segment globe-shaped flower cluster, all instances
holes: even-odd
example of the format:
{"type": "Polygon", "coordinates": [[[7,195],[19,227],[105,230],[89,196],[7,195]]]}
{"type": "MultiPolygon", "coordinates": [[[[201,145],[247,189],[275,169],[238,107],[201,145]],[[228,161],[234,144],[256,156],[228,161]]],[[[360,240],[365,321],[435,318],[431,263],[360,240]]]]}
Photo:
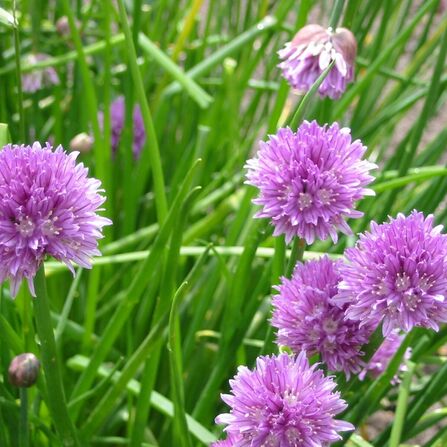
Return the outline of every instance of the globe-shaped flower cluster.
{"type": "Polygon", "coordinates": [[[238,372],[234,379],[230,380],[231,394],[222,395],[222,399],[231,407],[230,413],[222,414],[215,419],[218,424],[226,424],[225,431],[230,435],[235,436],[237,441],[232,445],[239,447],[284,446],[305,446],[322,447],[341,439],[339,432],[355,429],[350,423],[335,419],[336,415],[342,412],[347,407],[338,392],[334,392],[336,385],[332,379],[324,376],[323,372],[316,365],[310,366],[304,351],[295,357],[284,353],[277,356],[258,357],[256,364],[256,368],[252,371],[245,367],[239,367],[238,372]]]}
{"type": "Polygon", "coordinates": [[[102,237],[102,227],[111,224],[110,220],[97,214],[105,199],[100,193],[100,182],[93,178],[87,178],[88,170],[82,164],[76,164],[77,153],[66,154],[60,145],[54,150],[48,143],[43,149],[39,143],[35,143],[31,146],[6,145],[0,152],[0,281],[11,279],[11,293],[14,297],[22,280],[27,278],[31,294],[35,295],[33,279],[40,265],[47,255],[65,263],[73,271],[72,261],[85,268],[91,268],[91,257],[100,254],[97,240],[102,237]]]}
{"type": "Polygon", "coordinates": [[[407,332],[416,326],[439,329],[439,324],[447,321],[447,235],[441,234],[442,226],[433,226],[433,216],[424,217],[422,213],[414,211],[407,217],[402,214],[381,225],[371,222],[371,231],[361,235],[355,247],[346,250],[345,255],[348,262],[340,267],[340,273],[343,279],[339,286],[340,291],[336,300],[339,304],[348,303],[347,317],[360,321],[362,325],[379,325],[383,320],[383,332],[385,336],[395,329],[401,329],[407,332]]]}
{"type": "Polygon", "coordinates": [[[259,188],[259,196],[253,202],[263,207],[254,217],[270,218],[275,228],[274,237],[285,233],[286,241],[290,242],[295,236],[305,239],[309,245],[316,239],[324,240],[330,235],[335,244],[338,238],[337,229],[348,235],[352,232],[344,219],[362,217],[362,213],[354,209],[356,202],[366,195],[374,195],[373,191],[365,187],[374,180],[369,171],[377,166],[361,158],[367,148],[358,140],[352,141],[349,128],[340,128],[336,122],[330,126],[320,126],[316,121],[310,122],[304,121],[295,134],[290,128],[282,128],[266,142],[262,142],[257,156],[247,162],[247,183],[259,188]]]}
{"type": "Polygon", "coordinates": [[[348,379],[351,373],[358,374],[365,365],[361,358],[364,354],[361,350],[362,346],[368,342],[372,329],[364,326],[360,327],[359,322],[345,319],[345,313],[347,306],[338,307],[332,300],[337,294],[338,290],[337,286],[341,278],[338,270],[341,262],[333,261],[326,257],[317,260],[297,264],[292,279],[282,278],[282,284],[276,287],[279,292],[273,299],[273,308],[272,325],[278,329],[277,340],[279,344],[288,346],[296,353],[303,350],[311,354],[319,353],[321,359],[331,371],[344,371],[348,379]]]}

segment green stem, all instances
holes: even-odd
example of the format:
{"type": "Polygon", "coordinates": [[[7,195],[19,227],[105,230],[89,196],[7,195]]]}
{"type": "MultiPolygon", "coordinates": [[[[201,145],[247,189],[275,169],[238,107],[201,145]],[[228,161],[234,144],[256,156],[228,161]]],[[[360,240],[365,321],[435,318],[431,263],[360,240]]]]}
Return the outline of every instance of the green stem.
{"type": "Polygon", "coordinates": [[[401,437],[408,405],[408,401],[410,393],[410,388],[413,375],[415,370],[416,364],[412,362],[408,362],[408,369],[405,375],[402,383],[400,387],[395,417],[393,425],[389,442],[389,447],[399,447],[401,441],[401,437]]]}
{"type": "Polygon", "coordinates": [[[332,29],[336,29],[343,11],[344,5],[344,0],[336,0],[336,2],[331,14],[329,25],[332,29]]]}
{"type": "Polygon", "coordinates": [[[121,23],[124,33],[129,56],[128,60],[133,81],[136,95],[139,99],[141,110],[147,133],[147,143],[149,151],[149,159],[152,170],[158,223],[161,224],[166,219],[168,208],[164,182],[164,178],[157,137],[151,114],[147,100],[142,77],[137,62],[137,57],[135,48],[123,1],[124,0],[118,0],[121,23]]]}
{"type": "Polygon", "coordinates": [[[25,124],[25,120],[23,102],[23,95],[22,86],[21,71],[20,48],[19,29],[16,17],[16,1],[14,0],[13,7],[14,26],[13,29],[14,40],[15,54],[15,58],[17,81],[17,96],[19,116],[19,132],[20,142],[24,144],[26,141],[25,124]]]}
{"type": "Polygon", "coordinates": [[[310,101],[316,94],[319,88],[328,74],[331,70],[335,63],[334,59],[329,65],[320,75],[314,83],[309,90],[301,100],[293,116],[290,120],[290,124],[289,124],[292,129],[296,129],[303,118],[307,107],[310,101]]]}
{"type": "Polygon", "coordinates": [[[55,426],[61,437],[62,445],[67,446],[80,446],[74,425],[70,419],[67,409],[60,368],[57,359],[56,348],[48,299],[46,290],[45,273],[44,264],[42,264],[34,280],[37,298],[34,301],[34,312],[37,331],[40,340],[41,348],[41,359],[47,386],[48,400],[48,404],[53,420],[55,426]]]}
{"type": "Polygon", "coordinates": [[[293,242],[292,249],[287,267],[286,272],[286,277],[290,277],[292,274],[297,262],[301,262],[303,259],[305,249],[306,245],[304,240],[297,238],[295,238],[293,242]]]}
{"type": "Polygon", "coordinates": [[[27,388],[20,388],[20,411],[19,434],[19,447],[29,447],[29,441],[28,418],[28,392],[27,388]]]}

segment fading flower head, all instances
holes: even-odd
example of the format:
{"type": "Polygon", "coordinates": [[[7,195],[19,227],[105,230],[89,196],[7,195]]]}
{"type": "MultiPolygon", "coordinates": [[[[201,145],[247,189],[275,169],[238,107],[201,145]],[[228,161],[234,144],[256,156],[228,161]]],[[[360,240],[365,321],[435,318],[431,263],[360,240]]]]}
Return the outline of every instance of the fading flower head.
{"type": "Polygon", "coordinates": [[[336,299],[339,304],[348,303],[347,317],[359,320],[361,325],[372,325],[377,327],[383,319],[383,334],[388,336],[395,328],[408,332],[415,326],[425,327],[439,330],[439,324],[447,321],[447,235],[441,234],[442,226],[433,227],[433,216],[424,217],[422,213],[414,211],[407,217],[402,214],[381,225],[371,221],[371,230],[361,235],[355,247],[346,250],[345,255],[348,262],[340,267],[340,272],[343,279],[339,286],[339,294],[336,299]]]}
{"type": "Polygon", "coordinates": [[[358,374],[365,365],[361,358],[364,354],[361,350],[362,345],[368,342],[371,331],[365,327],[360,328],[358,322],[345,319],[345,311],[347,306],[339,307],[332,302],[332,298],[337,294],[337,286],[341,278],[338,271],[339,262],[333,261],[326,257],[317,260],[297,264],[292,279],[282,278],[282,284],[276,287],[279,294],[273,297],[273,308],[272,325],[278,329],[277,340],[279,344],[288,346],[296,353],[304,350],[311,354],[319,353],[321,359],[331,371],[343,371],[349,379],[351,373],[358,374]]]}
{"type": "Polygon", "coordinates": [[[374,179],[368,172],[377,166],[361,159],[366,149],[359,140],[352,141],[349,128],[340,128],[338,124],[319,126],[316,121],[309,122],[304,121],[295,133],[289,128],[282,128],[266,142],[261,142],[257,156],[247,162],[246,166],[248,170],[246,183],[257,187],[260,191],[259,197],[253,201],[264,208],[254,216],[261,218],[270,218],[275,227],[274,236],[285,234],[287,244],[296,236],[305,239],[309,245],[316,239],[324,240],[330,235],[335,244],[338,238],[337,229],[346,234],[351,234],[350,228],[345,221],[346,218],[359,218],[364,214],[354,209],[356,202],[366,195],[374,195],[374,192],[366,187],[374,179]]]}
{"type": "MultiPolygon", "coordinates": [[[[110,105],[111,133],[111,139],[112,149],[115,154],[118,149],[125,123],[125,100],[123,96],[118,96],[110,105]]],[[[133,109],[133,113],[132,117],[133,121],[133,141],[132,145],[133,153],[135,159],[139,158],[146,139],[146,134],[140,106],[136,104],[133,109]]],[[[101,111],[99,114],[99,120],[102,127],[103,125],[104,115],[101,111]]]]}
{"type": "Polygon", "coordinates": [[[258,357],[255,370],[251,371],[246,367],[239,367],[238,372],[234,379],[230,380],[231,394],[222,395],[222,400],[230,406],[230,413],[222,414],[215,419],[217,424],[226,424],[225,431],[230,435],[236,436],[237,440],[234,445],[238,447],[285,446],[303,446],[322,447],[342,438],[338,432],[353,430],[353,426],[347,422],[336,420],[334,416],[346,409],[346,404],[334,390],[336,386],[332,378],[325,377],[322,371],[317,369],[317,365],[309,366],[306,353],[302,352],[296,358],[284,353],[277,356],[258,357]]]}
{"type": "Polygon", "coordinates": [[[47,255],[63,262],[73,271],[71,261],[85,268],[91,268],[91,256],[100,255],[97,240],[102,237],[102,227],[111,224],[110,220],[97,214],[105,200],[100,194],[100,181],[87,177],[88,169],[81,164],[76,164],[77,151],[67,154],[60,145],[54,150],[48,143],[43,149],[37,141],[31,146],[7,145],[0,152],[0,282],[9,278],[11,282],[11,295],[15,296],[22,280],[27,279],[31,294],[35,296],[33,279],[40,265],[47,255]]]}
{"type": "MultiPolygon", "coordinates": [[[[56,70],[52,67],[47,67],[38,69],[22,74],[22,88],[24,92],[30,93],[34,93],[47,86],[56,85],[60,83],[56,70]]],[[[39,62],[44,61],[51,57],[48,55],[39,53],[37,54],[29,54],[26,59],[26,65],[32,66],[39,62]]]]}
{"type": "Polygon", "coordinates": [[[354,35],[347,28],[338,28],[334,31],[330,28],[326,29],[317,24],[310,24],[300,29],[291,42],[286,43],[285,47],[278,52],[282,61],[278,66],[282,71],[284,78],[290,83],[292,87],[306,93],[319,77],[329,66],[334,60],[334,65],[318,89],[320,96],[338,99],[346,89],[346,85],[354,79],[354,65],[357,49],[357,45],[354,35]]]}

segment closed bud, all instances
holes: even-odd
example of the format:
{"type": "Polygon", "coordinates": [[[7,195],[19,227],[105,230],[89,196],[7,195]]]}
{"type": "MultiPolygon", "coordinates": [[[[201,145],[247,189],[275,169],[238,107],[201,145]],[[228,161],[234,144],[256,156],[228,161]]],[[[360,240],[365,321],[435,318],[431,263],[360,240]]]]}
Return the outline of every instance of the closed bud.
{"type": "Polygon", "coordinates": [[[70,29],[69,22],[67,16],[62,16],[57,20],[56,25],[56,29],[58,33],[62,36],[68,36],[70,33],[70,29]]]}
{"type": "Polygon", "coordinates": [[[78,151],[82,153],[89,152],[91,149],[94,141],[92,137],[86,133],[81,133],[77,135],[70,141],[70,146],[71,150],[73,150],[78,151]]]}
{"type": "Polygon", "coordinates": [[[39,361],[34,354],[30,353],[25,353],[17,356],[12,359],[8,372],[9,376],[9,380],[11,384],[17,387],[22,388],[26,388],[30,387],[36,383],[38,376],[40,365],[39,361]]]}

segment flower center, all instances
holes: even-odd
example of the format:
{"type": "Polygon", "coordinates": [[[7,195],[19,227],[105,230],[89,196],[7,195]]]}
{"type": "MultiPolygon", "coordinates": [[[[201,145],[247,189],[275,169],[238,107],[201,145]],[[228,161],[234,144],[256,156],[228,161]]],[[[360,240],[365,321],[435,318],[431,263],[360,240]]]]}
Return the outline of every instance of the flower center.
{"type": "Polygon", "coordinates": [[[405,304],[406,308],[410,311],[412,311],[416,310],[418,306],[421,301],[420,295],[413,290],[415,289],[410,289],[404,293],[405,300],[405,304]]]}
{"type": "Polygon", "coordinates": [[[313,202],[312,197],[309,193],[300,193],[298,201],[298,205],[300,210],[301,211],[311,206],[313,202]]]}
{"type": "Polygon", "coordinates": [[[290,427],[292,428],[288,428],[285,435],[290,445],[295,446],[299,446],[303,442],[303,438],[299,430],[295,427],[290,427]]]}
{"type": "Polygon", "coordinates": [[[387,294],[388,293],[388,289],[384,280],[380,281],[376,286],[376,289],[374,293],[377,295],[382,296],[387,294]]]}
{"type": "Polygon", "coordinates": [[[41,226],[42,232],[45,236],[51,236],[60,234],[58,229],[55,225],[55,221],[57,220],[57,216],[56,215],[53,219],[49,218],[44,221],[41,226]]]}
{"type": "Polygon", "coordinates": [[[15,224],[17,228],[21,235],[27,237],[32,235],[34,231],[35,227],[35,226],[32,220],[27,216],[26,217],[21,219],[20,222],[15,224]]]}
{"type": "Polygon", "coordinates": [[[325,205],[329,205],[332,201],[331,199],[332,195],[331,191],[328,190],[323,188],[324,189],[320,189],[318,194],[320,199],[321,203],[325,205]]]}
{"type": "Polygon", "coordinates": [[[331,318],[328,318],[324,320],[322,325],[325,332],[330,334],[335,333],[338,327],[338,323],[331,318]]]}
{"type": "Polygon", "coordinates": [[[398,273],[397,276],[395,283],[396,289],[397,291],[402,292],[406,291],[410,286],[411,284],[409,276],[405,273],[398,273]]]}
{"type": "Polygon", "coordinates": [[[269,434],[265,441],[262,445],[262,447],[278,447],[279,445],[279,441],[276,437],[275,435],[269,434]]]}

